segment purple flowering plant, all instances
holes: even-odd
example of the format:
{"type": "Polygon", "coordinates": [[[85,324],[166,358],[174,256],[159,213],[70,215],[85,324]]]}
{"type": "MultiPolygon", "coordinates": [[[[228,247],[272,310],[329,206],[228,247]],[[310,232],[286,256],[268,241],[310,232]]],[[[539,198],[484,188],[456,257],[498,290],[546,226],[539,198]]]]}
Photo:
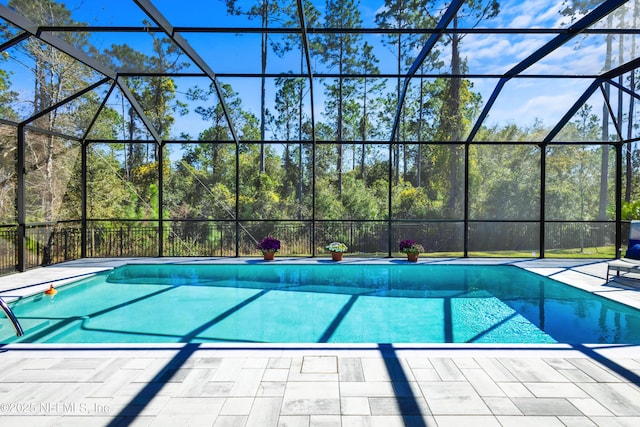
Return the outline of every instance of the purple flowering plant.
{"type": "Polygon", "coordinates": [[[424,247],[419,243],[413,240],[408,239],[406,240],[402,240],[399,245],[399,248],[401,252],[406,253],[417,253],[424,252],[424,247]]]}
{"type": "Polygon", "coordinates": [[[268,236],[264,238],[258,243],[257,248],[264,253],[271,252],[277,252],[280,248],[280,241],[273,237],[268,236]]]}

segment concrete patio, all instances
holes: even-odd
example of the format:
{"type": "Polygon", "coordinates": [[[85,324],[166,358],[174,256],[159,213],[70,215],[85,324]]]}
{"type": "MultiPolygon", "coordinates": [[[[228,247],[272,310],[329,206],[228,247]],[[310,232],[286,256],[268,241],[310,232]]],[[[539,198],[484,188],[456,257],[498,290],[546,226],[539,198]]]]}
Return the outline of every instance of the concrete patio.
{"type": "MultiPolygon", "coordinates": [[[[233,344],[11,344],[0,347],[0,421],[6,426],[114,426],[118,425],[251,426],[577,426],[640,426],[640,345],[518,345],[430,344],[418,345],[372,344],[249,345],[233,344]]],[[[621,281],[605,285],[606,266],[602,261],[532,260],[424,260],[420,262],[510,263],[639,307],[639,292],[628,286],[634,283],[621,281]]],[[[42,291],[51,282],[59,283],[131,260],[95,260],[87,259],[0,278],[4,298],[42,291]]],[[[141,259],[145,262],[244,262],[240,259],[169,259],[141,259]]],[[[386,262],[382,260],[349,260],[353,262],[386,262]]]]}

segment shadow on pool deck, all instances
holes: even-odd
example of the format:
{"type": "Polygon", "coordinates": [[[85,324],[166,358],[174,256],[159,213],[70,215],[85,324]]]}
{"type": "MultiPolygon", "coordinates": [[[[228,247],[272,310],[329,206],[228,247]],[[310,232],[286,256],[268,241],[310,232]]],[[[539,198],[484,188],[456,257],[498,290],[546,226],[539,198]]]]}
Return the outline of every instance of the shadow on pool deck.
{"type": "MultiPolygon", "coordinates": [[[[577,392],[586,393],[580,402],[598,401],[598,393],[611,392],[603,397],[610,402],[611,422],[629,422],[640,416],[640,401],[634,400],[640,392],[640,376],[621,363],[639,364],[639,359],[632,363],[629,355],[640,354],[638,346],[546,345],[535,346],[417,345],[372,344],[359,346],[305,345],[221,345],[189,343],[177,345],[158,346],[50,345],[4,345],[0,350],[8,367],[1,378],[8,393],[33,381],[41,387],[48,383],[48,373],[60,370],[62,364],[72,365],[77,357],[78,365],[68,368],[80,372],[98,364],[83,361],[100,360],[101,371],[84,375],[84,383],[69,379],[65,381],[77,398],[79,390],[100,391],[99,378],[104,377],[104,389],[116,392],[112,384],[121,382],[122,374],[135,368],[115,361],[159,360],[161,365],[155,364],[155,374],[147,380],[127,375],[139,387],[102,425],[116,426],[129,425],[139,417],[178,422],[172,413],[157,412],[157,398],[181,401],[180,390],[192,387],[194,383],[187,384],[189,378],[214,381],[201,375],[214,365],[197,365],[205,360],[230,361],[251,371],[259,371],[261,380],[272,363],[281,370],[287,369],[288,374],[278,399],[274,398],[273,417],[286,419],[289,415],[283,401],[287,386],[305,381],[313,389],[310,381],[335,382],[340,393],[333,400],[337,405],[336,417],[352,410],[341,398],[344,385],[346,398],[354,394],[352,386],[361,385],[357,392],[369,401],[369,416],[373,417],[381,411],[400,416],[404,425],[422,427],[436,425],[432,417],[450,415],[467,415],[491,393],[475,392],[476,384],[465,374],[475,362],[492,381],[504,381],[522,388],[554,386],[557,401],[572,402],[577,392]],[[332,355],[339,360],[359,361],[364,366],[366,361],[381,359],[388,375],[369,370],[381,365],[371,364],[361,379],[343,378],[339,361],[336,375],[310,380],[304,380],[298,366],[290,360],[318,354],[332,355]],[[586,379],[573,383],[580,387],[585,384],[584,391],[574,386],[566,397],[562,395],[570,382],[560,373],[570,367],[586,379]],[[449,367],[440,373],[441,380],[418,378],[418,372],[431,365],[436,373],[443,362],[449,367]],[[456,384],[466,386],[450,389],[447,395],[433,395],[433,388],[427,394],[422,387],[430,384],[443,388],[456,384]],[[32,365],[28,360],[61,361],[50,364],[35,378],[32,365]],[[491,367],[499,365],[509,379],[496,379],[491,367]],[[24,366],[22,370],[28,377],[9,377],[21,362],[24,366]],[[381,393],[381,380],[390,386],[391,393],[381,393]],[[619,356],[603,355],[607,351],[624,351],[619,356]],[[471,390],[473,402],[465,403],[468,396],[465,390],[471,390]],[[441,407],[444,401],[455,402],[453,407],[441,407]],[[446,375],[460,375],[457,379],[447,378],[446,375]],[[586,363],[576,363],[576,359],[584,359],[586,363]],[[164,388],[170,383],[179,387],[164,388]],[[367,374],[373,374],[373,379],[366,379],[367,374]],[[539,352],[538,357],[532,357],[533,352],[539,352]],[[558,375],[556,381],[549,375],[558,375]],[[82,389],[82,384],[92,387],[82,389]]],[[[232,405],[243,399],[227,393],[224,398],[207,396],[191,415],[218,418],[223,403],[230,399],[232,405]],[[218,407],[207,405],[208,401],[220,403],[218,407]]],[[[545,416],[565,416],[566,407],[555,410],[550,396],[531,396],[523,401],[517,396],[508,395],[500,399],[508,399],[517,404],[547,405],[545,416]]],[[[327,407],[327,398],[318,398],[316,407],[298,416],[322,416],[327,407]]],[[[242,398],[254,401],[262,398],[261,390],[249,380],[247,386],[254,389],[242,398]]],[[[524,413],[520,422],[544,422],[537,418],[525,421],[526,417],[540,414],[524,413]]],[[[66,387],[53,377],[52,382],[60,392],[66,387]]],[[[265,418],[263,423],[246,425],[278,425],[265,418]]],[[[572,411],[584,410],[589,415],[589,410],[580,406],[572,411]]],[[[242,374],[236,374],[237,381],[244,381],[242,374]]]]}

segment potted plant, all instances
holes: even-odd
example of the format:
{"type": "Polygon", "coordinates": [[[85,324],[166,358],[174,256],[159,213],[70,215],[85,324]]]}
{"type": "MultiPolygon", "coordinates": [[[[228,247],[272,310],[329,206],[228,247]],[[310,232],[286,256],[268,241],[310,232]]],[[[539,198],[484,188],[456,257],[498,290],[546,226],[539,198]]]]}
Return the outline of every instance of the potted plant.
{"type": "Polygon", "coordinates": [[[415,241],[407,239],[400,242],[399,247],[400,251],[407,254],[408,261],[413,262],[417,262],[419,254],[424,251],[423,246],[415,241]]]}
{"type": "Polygon", "coordinates": [[[273,237],[269,236],[264,238],[258,243],[257,247],[263,254],[264,260],[273,260],[275,254],[280,248],[280,241],[273,237]]]}
{"type": "Polygon", "coordinates": [[[331,252],[333,261],[342,261],[343,255],[343,253],[347,251],[348,247],[343,243],[339,242],[332,242],[325,247],[325,249],[331,252]]]}

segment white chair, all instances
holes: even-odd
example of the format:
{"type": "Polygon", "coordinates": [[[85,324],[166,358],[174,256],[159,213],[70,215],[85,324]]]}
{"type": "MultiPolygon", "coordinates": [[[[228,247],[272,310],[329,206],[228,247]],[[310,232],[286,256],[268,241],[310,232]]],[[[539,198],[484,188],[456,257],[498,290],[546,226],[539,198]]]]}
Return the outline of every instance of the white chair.
{"type": "Polygon", "coordinates": [[[609,280],[610,272],[612,271],[616,271],[616,276],[620,276],[620,272],[631,273],[640,273],[640,220],[632,220],[630,226],[628,245],[625,256],[619,259],[608,262],[607,275],[607,281],[609,280]]]}

